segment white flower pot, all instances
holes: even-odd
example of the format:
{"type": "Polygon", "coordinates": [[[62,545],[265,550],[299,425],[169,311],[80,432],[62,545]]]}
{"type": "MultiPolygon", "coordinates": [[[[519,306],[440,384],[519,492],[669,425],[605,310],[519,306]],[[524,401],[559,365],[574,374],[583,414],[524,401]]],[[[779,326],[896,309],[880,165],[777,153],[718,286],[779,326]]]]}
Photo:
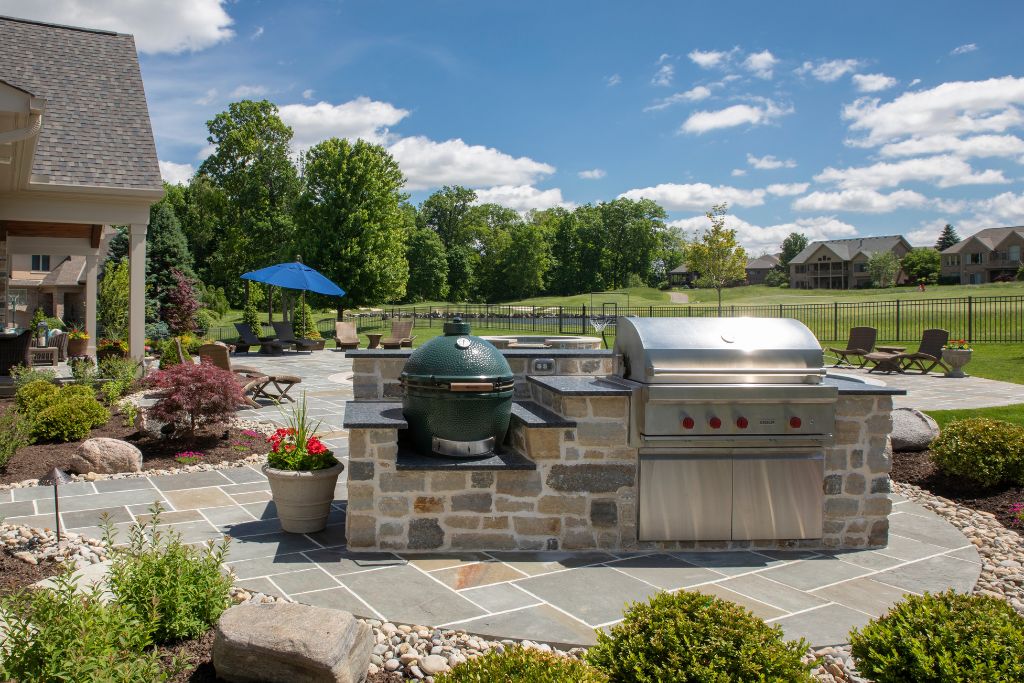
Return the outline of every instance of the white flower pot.
{"type": "Polygon", "coordinates": [[[959,378],[966,377],[962,368],[971,360],[972,354],[972,349],[944,349],[942,353],[942,359],[945,364],[950,367],[950,371],[944,374],[946,377],[959,378]]]}
{"type": "Polygon", "coordinates": [[[294,533],[310,533],[323,530],[326,526],[334,496],[337,481],[345,466],[340,462],[334,466],[326,469],[313,471],[296,471],[280,470],[264,465],[261,470],[267,476],[280,521],[282,530],[294,533]]]}

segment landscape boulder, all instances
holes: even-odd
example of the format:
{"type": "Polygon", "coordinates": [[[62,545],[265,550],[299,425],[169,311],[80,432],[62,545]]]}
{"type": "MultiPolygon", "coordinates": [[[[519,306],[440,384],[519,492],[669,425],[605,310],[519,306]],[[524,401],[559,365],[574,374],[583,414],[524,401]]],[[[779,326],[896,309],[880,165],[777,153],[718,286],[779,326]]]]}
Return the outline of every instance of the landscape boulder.
{"type": "Polygon", "coordinates": [[[373,643],[371,627],[347,612],[293,603],[277,603],[235,606],[224,612],[216,626],[213,650],[213,663],[218,677],[233,683],[289,683],[296,681],[343,683],[360,683],[367,675],[373,643]]]}
{"type": "Polygon", "coordinates": [[[938,425],[934,419],[918,410],[911,408],[897,408],[892,411],[892,430],[891,434],[892,450],[898,452],[922,451],[927,450],[931,442],[939,436],[940,431],[938,425]]]}
{"type": "Polygon", "coordinates": [[[139,472],[142,468],[143,457],[141,451],[132,444],[116,439],[104,437],[86,439],[79,447],[76,454],[70,463],[68,469],[73,472],[81,474],[92,472],[103,474],[111,474],[125,472],[139,472]]]}

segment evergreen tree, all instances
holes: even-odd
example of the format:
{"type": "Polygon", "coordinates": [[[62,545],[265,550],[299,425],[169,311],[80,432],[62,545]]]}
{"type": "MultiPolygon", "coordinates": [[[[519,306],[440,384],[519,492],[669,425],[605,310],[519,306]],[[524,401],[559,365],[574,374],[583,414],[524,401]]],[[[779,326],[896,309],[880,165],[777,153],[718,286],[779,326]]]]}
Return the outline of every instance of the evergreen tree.
{"type": "Polygon", "coordinates": [[[147,257],[147,294],[160,311],[167,306],[169,294],[177,287],[177,281],[173,273],[175,269],[191,280],[195,279],[192,256],[189,250],[187,240],[182,230],[172,207],[167,201],[162,200],[151,207],[146,249],[147,257]]]}
{"type": "Polygon", "coordinates": [[[961,240],[954,226],[950,224],[946,224],[941,233],[935,246],[936,251],[941,252],[956,244],[961,240]]]}

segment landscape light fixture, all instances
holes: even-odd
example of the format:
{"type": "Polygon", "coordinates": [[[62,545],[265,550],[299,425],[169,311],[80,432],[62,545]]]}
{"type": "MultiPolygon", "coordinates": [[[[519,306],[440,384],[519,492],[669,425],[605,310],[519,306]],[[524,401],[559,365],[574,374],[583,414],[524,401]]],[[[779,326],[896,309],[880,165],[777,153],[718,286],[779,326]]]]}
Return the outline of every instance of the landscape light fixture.
{"type": "Polygon", "coordinates": [[[67,472],[55,467],[46,475],[38,480],[40,485],[53,485],[54,491],[54,500],[57,542],[61,541],[61,526],[59,514],[59,494],[58,489],[59,485],[69,483],[71,479],[67,472]]]}

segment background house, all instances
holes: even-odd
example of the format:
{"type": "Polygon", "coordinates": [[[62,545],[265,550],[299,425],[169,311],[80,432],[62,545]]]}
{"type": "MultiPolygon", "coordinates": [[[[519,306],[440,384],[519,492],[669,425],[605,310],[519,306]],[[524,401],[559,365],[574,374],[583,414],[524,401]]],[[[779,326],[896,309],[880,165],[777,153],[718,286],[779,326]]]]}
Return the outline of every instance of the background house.
{"type": "Polygon", "coordinates": [[[952,246],[942,252],[940,282],[952,284],[978,284],[1013,279],[1021,266],[1024,249],[1024,226],[984,229],[952,246]]]}
{"type": "Polygon", "coordinates": [[[746,271],[747,277],[746,284],[750,285],[763,284],[768,274],[779,265],[781,254],[767,255],[763,255],[757,258],[749,260],[746,267],[746,271]]]}
{"type": "MultiPolygon", "coordinates": [[[[870,277],[867,271],[867,262],[872,254],[887,251],[894,253],[901,260],[912,248],[908,241],[900,235],[843,239],[812,242],[790,262],[790,287],[801,289],[852,289],[870,286],[870,277]]],[[[897,284],[905,283],[905,276],[901,271],[897,277],[897,284]]]]}
{"type": "Polygon", "coordinates": [[[83,321],[94,345],[96,334],[96,278],[105,235],[111,225],[129,225],[130,291],[130,347],[133,355],[142,356],[144,339],[145,243],[150,206],[163,196],[163,186],[133,36],[0,17],[0,270],[0,325],[23,326],[37,302],[53,314],[83,321]]]}
{"type": "Polygon", "coordinates": [[[670,286],[692,286],[697,276],[696,273],[690,272],[685,262],[668,272],[668,282],[670,286]]]}

